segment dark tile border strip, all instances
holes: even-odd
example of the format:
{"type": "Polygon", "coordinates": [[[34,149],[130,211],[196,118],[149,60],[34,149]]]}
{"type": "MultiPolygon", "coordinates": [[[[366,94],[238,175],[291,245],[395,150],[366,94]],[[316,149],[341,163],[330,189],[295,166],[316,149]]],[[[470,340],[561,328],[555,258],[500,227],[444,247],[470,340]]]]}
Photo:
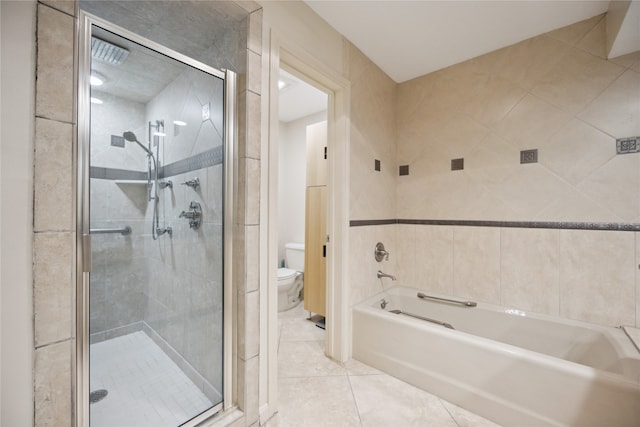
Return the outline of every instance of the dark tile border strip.
{"type": "Polygon", "coordinates": [[[418,219],[385,219],[381,220],[350,220],[350,227],[378,225],[399,224],[432,225],[487,227],[516,228],[555,229],[588,230],[613,231],[640,231],[640,223],[608,223],[586,222],[561,222],[539,221],[495,221],[473,220],[440,220],[418,219]]]}
{"type": "MultiPolygon", "coordinates": [[[[161,167],[160,170],[159,178],[165,178],[220,164],[223,162],[223,147],[219,146],[212,149],[161,167]]],[[[134,171],[122,169],[99,167],[90,167],[90,178],[113,180],[147,180],[147,172],[141,171],[134,171]]]]}
{"type": "Polygon", "coordinates": [[[350,225],[351,227],[360,226],[383,225],[393,224],[397,224],[399,220],[395,219],[383,219],[381,220],[352,220],[350,221],[350,225]]]}
{"type": "Polygon", "coordinates": [[[147,180],[147,172],[140,171],[136,171],[121,169],[100,167],[90,166],[90,178],[102,179],[111,180],[147,180]]]}
{"type": "Polygon", "coordinates": [[[219,164],[222,164],[223,160],[223,146],[219,146],[214,148],[187,158],[175,162],[164,166],[161,171],[160,176],[162,178],[166,178],[219,164]]]}

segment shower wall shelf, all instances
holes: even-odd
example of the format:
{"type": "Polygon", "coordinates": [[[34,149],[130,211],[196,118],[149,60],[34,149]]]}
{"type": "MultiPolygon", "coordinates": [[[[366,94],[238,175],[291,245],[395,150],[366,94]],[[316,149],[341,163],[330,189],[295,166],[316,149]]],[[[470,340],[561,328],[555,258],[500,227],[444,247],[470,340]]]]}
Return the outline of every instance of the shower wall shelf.
{"type": "Polygon", "coordinates": [[[115,183],[121,185],[119,184],[126,185],[150,185],[147,179],[144,180],[115,180],[115,183]]]}

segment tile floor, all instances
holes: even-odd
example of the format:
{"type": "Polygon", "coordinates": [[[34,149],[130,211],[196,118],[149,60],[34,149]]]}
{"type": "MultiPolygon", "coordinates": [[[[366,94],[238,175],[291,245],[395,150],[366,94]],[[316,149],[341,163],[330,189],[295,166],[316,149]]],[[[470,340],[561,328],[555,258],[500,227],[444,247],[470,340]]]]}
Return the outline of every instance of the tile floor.
{"type": "Polygon", "coordinates": [[[90,405],[91,427],[176,427],[213,405],[202,392],[144,332],[140,331],[91,345],[90,352],[90,390],[107,389],[109,393],[105,399],[90,405]]]}
{"type": "Polygon", "coordinates": [[[279,412],[266,423],[267,427],[306,426],[382,426],[485,427],[498,427],[498,425],[481,417],[357,361],[351,360],[343,365],[324,357],[324,346],[325,332],[306,319],[307,313],[301,304],[296,308],[279,314],[279,337],[278,358],[279,380],[279,412]]]}

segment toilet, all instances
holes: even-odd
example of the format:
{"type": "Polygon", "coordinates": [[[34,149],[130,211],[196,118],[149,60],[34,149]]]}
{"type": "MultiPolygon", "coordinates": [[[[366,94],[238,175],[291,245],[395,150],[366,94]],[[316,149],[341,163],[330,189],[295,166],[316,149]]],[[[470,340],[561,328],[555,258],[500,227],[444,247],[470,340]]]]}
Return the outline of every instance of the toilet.
{"type": "Polygon", "coordinates": [[[286,268],[278,268],[277,273],[278,299],[278,311],[281,312],[291,309],[298,305],[302,298],[303,282],[304,260],[304,243],[287,243],[285,246],[285,256],[286,268]]]}

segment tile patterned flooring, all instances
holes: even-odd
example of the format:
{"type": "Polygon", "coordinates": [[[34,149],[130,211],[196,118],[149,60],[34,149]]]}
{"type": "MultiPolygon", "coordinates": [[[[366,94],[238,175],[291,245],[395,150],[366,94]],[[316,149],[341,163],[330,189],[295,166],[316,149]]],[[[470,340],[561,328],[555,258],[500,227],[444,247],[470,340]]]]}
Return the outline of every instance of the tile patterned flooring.
{"type": "Polygon", "coordinates": [[[384,427],[421,426],[444,427],[500,427],[492,422],[357,361],[351,360],[343,365],[324,357],[324,346],[325,332],[308,319],[301,303],[294,309],[279,314],[278,368],[279,372],[279,412],[266,423],[266,427],[311,426],[377,426],[384,427]]]}
{"type": "Polygon", "coordinates": [[[90,356],[90,390],[108,389],[108,396],[100,401],[90,405],[91,427],[171,427],[178,426],[213,405],[198,388],[144,332],[140,331],[91,345],[90,356]]]}
{"type": "MultiPolygon", "coordinates": [[[[494,423],[355,360],[341,364],[324,357],[325,331],[316,327],[315,323],[307,320],[307,313],[301,305],[279,315],[278,365],[279,373],[279,412],[266,423],[267,427],[338,426],[393,427],[414,426],[451,427],[500,427],[494,423]]],[[[90,406],[92,427],[174,427],[212,405],[201,392],[143,331],[131,334],[91,345],[91,390],[106,389],[110,392],[105,399],[90,406]]]]}

